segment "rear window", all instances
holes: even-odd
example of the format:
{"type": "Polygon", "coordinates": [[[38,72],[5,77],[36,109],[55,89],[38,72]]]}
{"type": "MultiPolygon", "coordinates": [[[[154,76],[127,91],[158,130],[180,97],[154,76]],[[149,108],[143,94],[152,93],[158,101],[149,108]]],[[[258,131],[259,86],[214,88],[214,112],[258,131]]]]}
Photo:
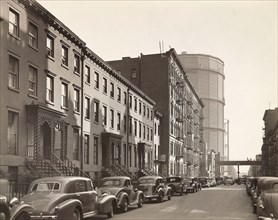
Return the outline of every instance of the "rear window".
{"type": "Polygon", "coordinates": [[[167,181],[167,183],[176,182],[180,182],[181,180],[181,178],[177,177],[171,177],[166,179],[167,181]]]}
{"type": "Polygon", "coordinates": [[[154,183],[154,179],[146,178],[142,179],[141,179],[138,181],[142,184],[153,184],[154,183]]]}
{"type": "Polygon", "coordinates": [[[100,182],[100,186],[121,186],[121,181],[117,179],[113,179],[111,180],[103,180],[100,182]]]}
{"type": "Polygon", "coordinates": [[[60,189],[60,183],[54,182],[39,182],[41,183],[36,183],[32,186],[31,191],[59,191],[60,189]]]}

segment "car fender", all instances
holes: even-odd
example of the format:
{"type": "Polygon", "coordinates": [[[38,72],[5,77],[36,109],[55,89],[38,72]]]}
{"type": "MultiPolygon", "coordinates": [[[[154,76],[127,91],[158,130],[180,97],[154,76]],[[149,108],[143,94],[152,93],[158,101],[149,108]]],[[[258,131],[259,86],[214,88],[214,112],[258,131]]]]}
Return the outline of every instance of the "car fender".
{"type": "Polygon", "coordinates": [[[83,217],[83,207],[81,202],[77,199],[68,199],[70,200],[66,200],[55,207],[51,212],[52,213],[57,215],[59,220],[62,219],[71,219],[72,217],[72,215],[76,208],[78,208],[82,217],[83,217]]]}
{"type": "Polygon", "coordinates": [[[130,203],[128,194],[126,192],[122,192],[117,196],[118,200],[117,205],[120,206],[123,204],[123,200],[126,199],[129,205],[129,203],[130,203]]]}
{"type": "Polygon", "coordinates": [[[144,195],[142,191],[136,191],[134,202],[138,203],[139,201],[140,195],[144,201],[144,195]]]}
{"type": "Polygon", "coordinates": [[[169,195],[171,195],[171,188],[169,187],[165,187],[164,190],[164,196],[169,195]]]}
{"type": "Polygon", "coordinates": [[[114,202],[115,206],[117,204],[116,197],[113,195],[107,195],[103,197],[102,198],[99,202],[99,210],[100,214],[105,214],[110,212],[111,206],[114,202]]]}
{"type": "Polygon", "coordinates": [[[13,220],[17,218],[21,213],[25,212],[31,214],[33,209],[32,208],[31,206],[25,203],[21,203],[21,204],[16,205],[11,208],[10,210],[11,218],[9,219],[13,220]]]}
{"type": "Polygon", "coordinates": [[[4,214],[6,218],[6,219],[10,219],[11,213],[10,215],[10,210],[7,204],[5,203],[0,203],[0,207],[1,213],[5,213],[4,214]]]}

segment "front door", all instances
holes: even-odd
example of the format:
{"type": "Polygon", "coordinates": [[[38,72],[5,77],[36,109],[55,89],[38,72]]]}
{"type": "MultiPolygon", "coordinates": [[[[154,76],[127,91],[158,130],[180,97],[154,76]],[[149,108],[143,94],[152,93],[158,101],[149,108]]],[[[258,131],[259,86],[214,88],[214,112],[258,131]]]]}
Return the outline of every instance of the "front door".
{"type": "Polygon", "coordinates": [[[51,157],[51,129],[47,123],[44,123],[42,127],[43,143],[43,155],[44,159],[49,159],[50,161],[51,157]]]}

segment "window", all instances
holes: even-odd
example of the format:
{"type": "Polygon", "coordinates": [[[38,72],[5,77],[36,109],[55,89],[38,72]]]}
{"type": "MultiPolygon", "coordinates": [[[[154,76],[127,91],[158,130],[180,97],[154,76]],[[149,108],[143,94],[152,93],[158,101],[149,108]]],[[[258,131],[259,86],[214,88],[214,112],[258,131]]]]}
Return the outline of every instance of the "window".
{"type": "Polygon", "coordinates": [[[85,117],[86,119],[90,119],[90,98],[89,97],[85,97],[85,117]]]}
{"type": "Polygon", "coordinates": [[[114,98],[114,85],[111,81],[110,86],[110,94],[111,98],[114,98]]]}
{"type": "Polygon", "coordinates": [[[80,90],[78,89],[74,89],[74,99],[73,108],[75,112],[80,112],[80,90]]]}
{"type": "Polygon", "coordinates": [[[140,122],[139,123],[139,138],[143,137],[142,136],[141,133],[142,135],[142,126],[140,122]]]}
{"type": "Polygon", "coordinates": [[[79,130],[77,129],[73,129],[73,159],[75,160],[79,160],[79,130]]]}
{"type": "Polygon", "coordinates": [[[120,129],[121,125],[120,127],[121,123],[121,115],[118,111],[117,116],[117,130],[121,130],[120,129]]]}
{"type": "Polygon", "coordinates": [[[34,24],[31,22],[29,22],[29,44],[31,47],[38,48],[38,27],[34,24]]]}
{"type": "Polygon", "coordinates": [[[11,154],[15,155],[17,154],[18,144],[18,113],[10,111],[8,111],[8,153],[11,154]]]}
{"type": "Polygon", "coordinates": [[[123,119],[124,127],[124,132],[127,132],[126,121],[126,116],[124,116],[124,121],[123,119]]]}
{"type": "Polygon", "coordinates": [[[19,60],[16,58],[12,56],[9,56],[9,78],[8,85],[10,88],[17,89],[19,88],[18,82],[19,72],[19,60]]]}
{"type": "Polygon", "coordinates": [[[146,116],[146,107],[147,106],[143,105],[143,116],[146,116]]]}
{"type": "Polygon", "coordinates": [[[61,91],[62,89],[61,94],[61,104],[62,108],[68,108],[68,84],[64,82],[62,82],[61,87],[61,91]]]}
{"type": "Polygon", "coordinates": [[[52,36],[48,35],[47,36],[47,55],[50,57],[54,58],[54,38],[52,36]]]}
{"type": "Polygon", "coordinates": [[[112,109],[110,109],[110,127],[113,128],[114,128],[114,110],[112,109]]]}
{"type": "Polygon", "coordinates": [[[80,74],[80,57],[76,54],[74,54],[74,72],[80,74]]]}
{"type": "Polygon", "coordinates": [[[151,118],[149,119],[153,120],[153,111],[151,109],[150,116],[151,118]]]}
{"type": "Polygon", "coordinates": [[[64,45],[62,45],[62,65],[67,66],[68,66],[68,48],[64,45]]]}
{"type": "Polygon", "coordinates": [[[138,166],[137,165],[137,150],[135,145],[134,147],[134,167],[138,166]]]}
{"type": "Polygon", "coordinates": [[[129,135],[133,134],[132,133],[132,119],[133,118],[129,117],[129,135]]]}
{"type": "Polygon", "coordinates": [[[103,125],[106,126],[107,124],[107,107],[105,106],[103,106],[103,125]]]}
{"type": "Polygon", "coordinates": [[[134,69],[133,67],[131,70],[131,78],[136,78],[136,73],[137,75],[136,71],[135,67],[134,69]]]}
{"type": "Polygon", "coordinates": [[[143,139],[146,139],[146,129],[144,124],[143,127],[143,139]]]}
{"type": "Polygon", "coordinates": [[[147,139],[149,142],[149,127],[147,127],[147,139]]]}
{"type": "Polygon", "coordinates": [[[127,165],[127,145],[125,144],[123,144],[123,148],[124,160],[124,165],[127,165]]]}
{"type": "Polygon", "coordinates": [[[156,136],[157,133],[157,125],[158,124],[154,123],[154,130],[155,128],[154,132],[156,136]]]}
{"type": "Polygon", "coordinates": [[[84,138],[84,162],[85,164],[89,164],[89,135],[85,135],[84,138]]]}
{"type": "Polygon", "coordinates": [[[29,66],[29,95],[36,96],[37,96],[37,69],[31,66],[29,66]]]}
{"type": "Polygon", "coordinates": [[[98,137],[94,136],[94,145],[93,160],[95,165],[99,164],[98,163],[98,137]]]}
{"type": "Polygon", "coordinates": [[[134,120],[134,135],[137,136],[137,122],[138,121],[134,120]]]}
{"type": "Polygon", "coordinates": [[[139,102],[139,112],[140,116],[142,112],[142,104],[143,103],[139,102]]]}
{"type": "Polygon", "coordinates": [[[98,101],[94,101],[94,122],[98,123],[99,121],[99,102],[98,101]]]}
{"type": "Polygon", "coordinates": [[[52,76],[48,75],[47,74],[46,91],[47,89],[46,94],[46,100],[52,103],[54,102],[54,78],[52,76]]]}
{"type": "Polygon", "coordinates": [[[137,98],[134,98],[134,110],[137,111],[137,98]]]}
{"type": "Polygon", "coordinates": [[[126,106],[127,102],[127,94],[128,93],[124,92],[124,103],[126,106]]]}
{"type": "Polygon", "coordinates": [[[9,33],[17,37],[19,37],[19,14],[17,12],[10,8],[9,11],[9,33]]]}
{"type": "Polygon", "coordinates": [[[129,99],[129,106],[131,110],[132,108],[132,96],[130,94],[129,99]]]}
{"type": "Polygon", "coordinates": [[[107,79],[105,78],[103,78],[103,93],[107,94],[107,79]]]}
{"type": "Polygon", "coordinates": [[[147,116],[148,120],[150,116],[150,111],[148,107],[147,109],[147,116]]]}
{"type": "Polygon", "coordinates": [[[118,86],[117,91],[118,89],[117,100],[119,102],[121,102],[121,90],[118,86]]]}
{"type": "Polygon", "coordinates": [[[86,65],[85,68],[85,82],[89,84],[90,84],[90,67],[86,65]]]}
{"type": "Polygon", "coordinates": [[[133,146],[129,145],[129,156],[130,162],[129,160],[130,164],[129,164],[131,168],[132,164],[132,147],[133,146]]]}
{"type": "Polygon", "coordinates": [[[98,89],[99,89],[99,75],[96,71],[94,75],[95,84],[95,88],[98,89]]]}
{"type": "Polygon", "coordinates": [[[172,121],[170,126],[171,134],[175,133],[174,132],[173,123],[172,121]]]}
{"type": "Polygon", "coordinates": [[[150,129],[150,140],[153,141],[153,129],[150,129]]]}

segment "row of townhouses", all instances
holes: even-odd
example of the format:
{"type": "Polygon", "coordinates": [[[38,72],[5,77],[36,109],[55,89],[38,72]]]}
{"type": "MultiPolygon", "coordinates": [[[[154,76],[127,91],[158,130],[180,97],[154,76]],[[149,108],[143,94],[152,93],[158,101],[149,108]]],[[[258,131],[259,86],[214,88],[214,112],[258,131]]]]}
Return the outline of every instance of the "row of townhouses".
{"type": "Polygon", "coordinates": [[[138,58],[126,58],[116,61],[105,61],[87,47],[85,43],[65,25],[37,2],[33,0],[11,0],[1,2],[0,27],[1,31],[0,100],[0,171],[9,175],[9,179],[14,182],[23,182],[35,177],[54,175],[82,175],[97,179],[109,175],[127,175],[133,178],[148,174],[195,176],[206,175],[206,153],[203,135],[203,103],[189,81],[174,49],[159,54],[142,55],[138,58]]]}

